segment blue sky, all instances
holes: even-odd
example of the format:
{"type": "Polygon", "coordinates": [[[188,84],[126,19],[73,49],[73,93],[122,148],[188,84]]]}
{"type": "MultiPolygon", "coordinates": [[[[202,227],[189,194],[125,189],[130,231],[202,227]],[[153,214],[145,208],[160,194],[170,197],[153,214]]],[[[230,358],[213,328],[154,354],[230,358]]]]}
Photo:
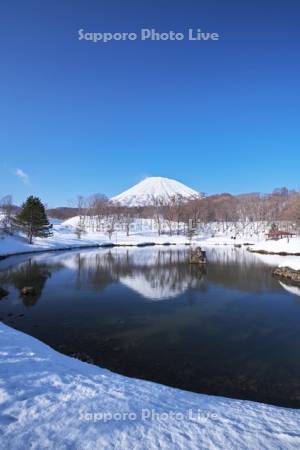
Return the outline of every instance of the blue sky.
{"type": "Polygon", "coordinates": [[[18,204],[30,193],[38,195],[50,206],[67,204],[79,194],[85,195],[102,192],[110,196],[122,191],[146,176],[165,176],[177,179],[205,193],[230,192],[269,191],[276,187],[300,188],[299,116],[300,92],[299,77],[300,5],[298,1],[234,0],[140,1],[26,0],[3,0],[0,7],[1,18],[0,41],[1,48],[0,155],[0,196],[10,193],[18,204]],[[166,42],[140,41],[97,44],[78,40],[78,30],[101,32],[129,31],[138,33],[143,26],[161,31],[173,30],[186,33],[188,28],[200,28],[204,31],[218,32],[222,38],[216,42],[166,42]]]}

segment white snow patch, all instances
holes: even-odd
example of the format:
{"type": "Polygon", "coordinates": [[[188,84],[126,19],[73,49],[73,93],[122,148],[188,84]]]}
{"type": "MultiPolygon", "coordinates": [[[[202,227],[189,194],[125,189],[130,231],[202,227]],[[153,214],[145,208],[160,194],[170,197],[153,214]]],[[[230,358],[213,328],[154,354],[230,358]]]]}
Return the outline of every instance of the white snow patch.
{"type": "Polygon", "coordinates": [[[280,267],[288,267],[296,271],[300,271],[300,257],[296,257],[292,258],[289,257],[284,261],[281,262],[279,266],[280,267]]]}
{"type": "Polygon", "coordinates": [[[283,289],[290,293],[294,295],[300,296],[300,287],[289,285],[284,283],[280,281],[279,280],[280,285],[284,288],[283,289]]]}
{"type": "Polygon", "coordinates": [[[0,420],[1,448],[13,448],[17,450],[26,448],[39,449],[64,449],[68,448],[85,449],[166,449],[259,449],[298,449],[300,445],[300,410],[280,408],[254,402],[234,400],[182,391],[157,384],[124,377],[60,354],[33,338],[0,323],[0,336],[3,353],[0,360],[1,405],[0,420]],[[145,417],[152,412],[152,419],[145,417]],[[100,420],[105,413],[107,420],[100,420]],[[124,420],[118,420],[120,413],[124,420]]]}
{"type": "Polygon", "coordinates": [[[300,254],[300,237],[296,236],[298,237],[284,238],[276,240],[264,240],[258,243],[251,247],[251,251],[264,251],[270,253],[278,254],[282,253],[293,254],[300,254]]]}
{"type": "MultiPolygon", "coordinates": [[[[18,253],[77,248],[81,247],[104,246],[109,244],[126,245],[134,246],[153,243],[158,245],[165,244],[188,244],[190,239],[184,234],[185,226],[181,223],[178,231],[178,224],[174,222],[171,237],[169,233],[169,224],[165,221],[161,222],[162,235],[158,235],[157,227],[154,219],[135,218],[131,224],[129,236],[127,236],[126,228],[123,223],[116,224],[116,228],[110,239],[106,230],[107,225],[104,219],[99,225],[95,217],[87,217],[84,225],[86,232],[82,234],[80,240],[76,232],[80,219],[78,215],[61,223],[53,224],[53,236],[49,238],[34,238],[34,244],[30,245],[24,237],[18,236],[10,236],[4,233],[0,234],[0,256],[4,256],[18,253]]],[[[279,250],[294,253],[300,253],[300,238],[292,238],[288,243],[286,238],[279,241],[261,241],[269,227],[268,222],[249,222],[245,223],[237,222],[220,223],[219,221],[200,225],[196,231],[191,242],[193,245],[220,246],[229,246],[251,244],[256,244],[251,249],[264,249],[276,254],[277,246],[279,250]]]]}

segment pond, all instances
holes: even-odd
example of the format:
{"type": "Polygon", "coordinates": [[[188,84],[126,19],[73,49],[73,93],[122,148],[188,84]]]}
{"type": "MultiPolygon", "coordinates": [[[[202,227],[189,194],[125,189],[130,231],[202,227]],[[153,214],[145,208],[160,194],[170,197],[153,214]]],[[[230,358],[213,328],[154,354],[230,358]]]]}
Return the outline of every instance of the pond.
{"type": "Polygon", "coordinates": [[[247,399],[291,407],[300,407],[300,289],[284,285],[271,276],[272,266],[266,257],[257,256],[241,249],[231,247],[207,248],[208,263],[206,270],[188,263],[188,247],[160,247],[120,248],[58,252],[12,257],[0,262],[0,286],[9,293],[0,300],[0,319],[6,324],[34,336],[59,351],[128,376],[149,380],[196,392],[247,399]],[[21,291],[24,286],[34,286],[34,294],[22,295],[21,291]]]}

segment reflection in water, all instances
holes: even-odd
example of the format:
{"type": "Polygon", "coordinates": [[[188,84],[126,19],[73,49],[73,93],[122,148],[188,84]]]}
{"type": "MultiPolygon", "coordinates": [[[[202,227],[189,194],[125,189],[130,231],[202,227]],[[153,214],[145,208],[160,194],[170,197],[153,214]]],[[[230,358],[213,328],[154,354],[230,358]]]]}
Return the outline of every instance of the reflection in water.
{"type": "Polygon", "coordinates": [[[20,298],[22,298],[23,304],[26,306],[32,306],[36,304],[42,293],[45,284],[47,280],[51,275],[51,272],[47,264],[40,264],[29,259],[29,260],[19,266],[15,269],[10,269],[7,273],[1,274],[0,272],[0,283],[9,283],[18,289],[20,298]],[[34,288],[33,292],[29,294],[22,293],[22,289],[29,286],[34,288]]]}
{"type": "Polygon", "coordinates": [[[88,250],[15,257],[0,262],[0,285],[9,293],[0,303],[0,318],[6,323],[35,336],[60,351],[95,363],[120,373],[195,391],[268,402],[289,406],[300,406],[300,362],[298,356],[300,349],[300,305],[295,299],[296,289],[282,284],[271,276],[272,267],[244,249],[228,248],[207,248],[208,264],[205,271],[194,265],[188,264],[188,248],[156,247],[152,248],[123,248],[88,250]],[[36,295],[23,297],[20,293],[23,286],[34,286],[36,295]]]}
{"type": "Polygon", "coordinates": [[[18,289],[21,298],[26,306],[33,306],[41,296],[45,283],[54,271],[69,269],[75,277],[74,287],[79,290],[87,286],[96,290],[100,290],[117,281],[135,291],[144,297],[151,300],[161,300],[176,297],[191,288],[200,287],[204,272],[201,268],[187,264],[188,252],[181,250],[172,250],[160,249],[156,251],[146,249],[126,250],[122,249],[97,251],[90,251],[78,253],[51,255],[33,257],[26,261],[15,265],[0,273],[0,283],[11,285],[18,289]],[[34,286],[34,294],[28,295],[22,294],[22,289],[26,286],[34,286]]]}
{"type": "Polygon", "coordinates": [[[144,297],[150,300],[162,300],[176,297],[190,289],[200,287],[202,283],[204,272],[202,268],[189,265],[186,252],[181,251],[158,251],[154,259],[150,258],[146,261],[140,258],[142,254],[133,256],[131,259],[127,253],[126,258],[126,267],[130,266],[133,268],[129,271],[123,271],[123,274],[119,274],[119,281],[124,285],[135,291],[144,297]]]}
{"type": "Polygon", "coordinates": [[[139,249],[131,250],[125,249],[82,252],[68,255],[64,254],[46,258],[47,263],[40,257],[38,262],[29,261],[13,267],[6,279],[20,289],[26,285],[34,286],[39,293],[53,270],[70,269],[75,275],[75,285],[78,290],[87,286],[94,289],[100,290],[115,282],[119,282],[137,292],[144,297],[151,300],[161,300],[176,297],[189,289],[199,287],[205,273],[201,267],[192,266],[188,264],[188,252],[181,250],[167,250],[163,248],[156,251],[145,249],[139,249]],[[17,286],[15,280],[19,280],[17,286]]]}
{"type": "Polygon", "coordinates": [[[188,250],[160,248],[155,250],[147,248],[129,250],[121,248],[73,253],[67,253],[34,257],[29,260],[12,267],[8,272],[0,273],[0,282],[10,282],[20,290],[25,286],[34,286],[37,292],[36,301],[37,301],[46,282],[51,273],[58,270],[69,269],[75,277],[76,281],[74,285],[78,290],[87,286],[99,290],[103,289],[112,283],[120,282],[149,300],[162,300],[176,297],[191,289],[200,289],[204,292],[210,282],[220,284],[225,287],[249,291],[261,291],[265,289],[279,290],[278,284],[269,276],[270,268],[257,260],[253,254],[233,248],[209,249],[209,262],[207,271],[200,266],[188,264],[188,250]]]}
{"type": "Polygon", "coordinates": [[[0,300],[4,298],[8,295],[8,291],[7,291],[0,286],[0,300]]]}

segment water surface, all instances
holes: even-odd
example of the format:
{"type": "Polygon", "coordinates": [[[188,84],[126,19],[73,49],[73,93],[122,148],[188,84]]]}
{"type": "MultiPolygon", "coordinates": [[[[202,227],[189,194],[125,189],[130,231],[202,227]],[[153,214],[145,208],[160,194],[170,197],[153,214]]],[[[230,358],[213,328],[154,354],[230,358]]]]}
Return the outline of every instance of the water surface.
{"type": "Polygon", "coordinates": [[[0,285],[10,293],[0,300],[0,319],[5,323],[38,338],[59,351],[126,375],[154,381],[192,391],[260,401],[286,406],[300,407],[300,290],[280,283],[271,276],[272,266],[257,256],[237,248],[208,249],[208,263],[206,272],[188,264],[188,247],[168,247],[103,249],[48,253],[31,256],[12,257],[0,262],[0,285]],[[27,285],[35,287],[35,295],[23,296],[20,289],[27,285]]]}

